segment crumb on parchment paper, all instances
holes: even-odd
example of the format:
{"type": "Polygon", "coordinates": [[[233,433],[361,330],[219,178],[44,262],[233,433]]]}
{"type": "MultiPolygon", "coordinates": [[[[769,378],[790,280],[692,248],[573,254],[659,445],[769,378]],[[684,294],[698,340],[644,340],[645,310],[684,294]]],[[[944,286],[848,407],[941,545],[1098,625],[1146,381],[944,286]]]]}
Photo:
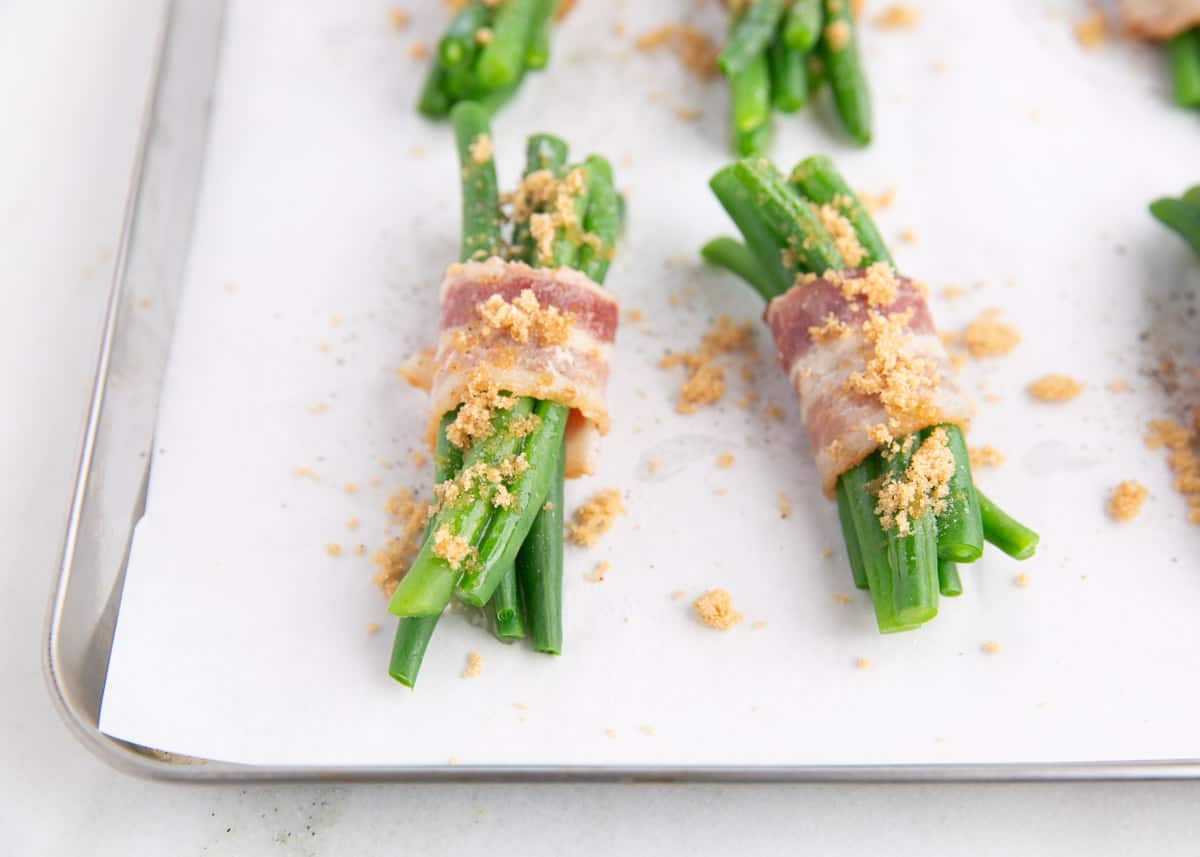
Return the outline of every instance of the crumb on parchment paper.
{"type": "Polygon", "coordinates": [[[1085,383],[1064,374],[1049,373],[1036,379],[1027,385],[1027,391],[1036,400],[1048,403],[1061,403],[1069,401],[1077,397],[1084,389],[1085,383]]]}
{"type": "Polygon", "coordinates": [[[1089,15],[1076,23],[1074,27],[1075,38],[1079,45],[1088,50],[1094,50],[1100,47],[1108,40],[1108,22],[1103,8],[1098,5],[1093,5],[1089,15]]]}
{"type": "Polygon", "coordinates": [[[718,71],[716,61],[719,48],[705,32],[689,24],[668,23],[639,35],[635,41],[635,47],[640,51],[650,53],[664,48],[676,56],[688,71],[701,80],[707,80],[715,77],[718,71]]]}
{"type": "Polygon", "coordinates": [[[1000,643],[994,640],[991,640],[984,643],[981,648],[984,653],[991,655],[998,654],[1001,649],[1000,643]]]}
{"type": "Polygon", "coordinates": [[[728,315],[721,315],[703,336],[697,349],[687,352],[669,352],[659,361],[659,367],[667,371],[681,365],[688,374],[677,395],[676,412],[683,414],[693,414],[699,407],[720,402],[725,394],[725,358],[738,354],[758,357],[754,351],[753,326],[752,321],[734,322],[728,315]]]}
{"type": "Polygon", "coordinates": [[[835,602],[843,605],[847,605],[851,603],[852,599],[850,595],[845,593],[836,593],[831,597],[835,602]]]}
{"type": "Polygon", "coordinates": [[[380,626],[376,623],[368,623],[365,630],[368,635],[372,635],[376,633],[380,630],[380,626]]]}
{"type": "Polygon", "coordinates": [[[872,663],[866,657],[858,657],[855,662],[856,669],[860,671],[865,671],[869,669],[872,663]]]}
{"type": "Polygon", "coordinates": [[[693,602],[693,608],[699,620],[706,626],[720,630],[728,630],[742,620],[743,616],[733,608],[732,599],[728,592],[723,589],[717,588],[705,592],[693,602]]]}
{"type": "Polygon", "coordinates": [[[685,593],[683,590],[675,590],[670,593],[671,600],[678,600],[684,597],[685,593]]]}
{"type": "Polygon", "coordinates": [[[968,446],[970,465],[972,469],[1001,466],[1005,460],[1004,455],[995,447],[988,445],[981,446],[968,446]]]}
{"type": "Polygon", "coordinates": [[[472,650],[467,653],[466,660],[466,665],[461,675],[464,678],[471,678],[479,676],[483,670],[484,658],[477,652],[472,650]]]}
{"type": "Polygon", "coordinates": [[[1014,585],[1019,588],[1029,588],[1030,580],[1026,573],[1019,573],[1014,579],[1014,585]]]}
{"type": "Polygon", "coordinates": [[[567,538],[573,543],[582,547],[590,547],[596,544],[600,537],[612,527],[618,516],[627,513],[620,493],[617,489],[609,488],[596,493],[573,512],[572,519],[566,526],[567,538]]]}
{"type": "Polygon", "coordinates": [[[340,557],[343,552],[342,545],[335,543],[330,543],[325,546],[325,553],[331,557],[340,557]]]}
{"type": "Polygon", "coordinates": [[[1114,519],[1121,522],[1129,521],[1136,517],[1148,496],[1148,491],[1144,486],[1134,480],[1124,480],[1114,488],[1108,500],[1107,509],[1110,516],[1114,519]]]}
{"type": "Polygon", "coordinates": [[[406,11],[397,7],[392,7],[389,11],[389,22],[393,29],[401,31],[406,29],[409,25],[411,21],[411,15],[406,11]]]}
{"type": "Polygon", "coordinates": [[[781,519],[788,519],[791,514],[791,503],[786,493],[780,492],[778,496],[778,508],[781,519]]]}
{"type": "Polygon", "coordinates": [[[1200,457],[1196,453],[1197,436],[1195,432],[1175,420],[1169,419],[1156,419],[1149,422],[1144,444],[1151,450],[1167,449],[1167,464],[1174,477],[1173,485],[1176,491],[1185,498],[1188,506],[1188,521],[1193,524],[1200,524],[1200,457]]]}
{"type": "Polygon", "coordinates": [[[977,318],[967,325],[962,334],[962,343],[971,357],[978,359],[983,357],[1002,356],[1010,353],[1020,341],[1021,337],[1016,328],[998,320],[1000,313],[998,308],[992,307],[983,310],[977,318]]]}
{"type": "Polygon", "coordinates": [[[595,564],[592,571],[584,578],[589,582],[596,583],[604,581],[607,573],[611,567],[609,562],[603,560],[595,564]]]}
{"type": "Polygon", "coordinates": [[[889,6],[873,17],[872,22],[877,28],[888,30],[913,29],[918,25],[921,15],[919,10],[911,6],[897,3],[889,6]]]}
{"type": "Polygon", "coordinates": [[[722,469],[729,469],[735,462],[735,456],[729,452],[723,452],[718,456],[717,463],[718,467],[722,469]]]}
{"type": "Polygon", "coordinates": [[[371,580],[390,598],[419,548],[429,509],[428,503],[418,500],[412,492],[406,489],[401,489],[387,499],[385,509],[391,527],[400,529],[399,535],[389,538],[383,547],[375,551],[370,560],[377,568],[371,580]]]}

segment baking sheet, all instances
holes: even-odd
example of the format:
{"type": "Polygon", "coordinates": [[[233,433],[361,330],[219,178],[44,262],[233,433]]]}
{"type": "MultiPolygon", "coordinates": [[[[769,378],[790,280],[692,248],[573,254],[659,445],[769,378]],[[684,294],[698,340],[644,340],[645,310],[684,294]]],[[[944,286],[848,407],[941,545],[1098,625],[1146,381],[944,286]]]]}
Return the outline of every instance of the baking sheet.
{"type": "Polygon", "coordinates": [[[186,755],[262,765],[811,765],[1197,758],[1194,617],[1200,598],[1196,529],[1187,527],[1161,457],[1141,446],[1143,421],[1170,408],[1145,371],[1165,352],[1195,358],[1189,318],[1199,277],[1183,246],[1144,215],[1145,201],[1193,179],[1195,118],[1167,108],[1160,56],[1124,45],[1085,55],[1070,38],[1070,14],[1028,16],[1023,4],[926,3],[918,32],[889,35],[864,27],[876,95],[879,141],[865,153],[839,147],[825,111],[782,121],[774,155],[784,165],[815,151],[830,152],[859,188],[898,191],[882,222],[888,236],[911,227],[920,240],[896,246],[900,267],[940,286],[972,285],[968,297],[934,303],[940,325],[955,330],[986,306],[1001,305],[1025,337],[1011,357],[966,367],[965,382],[982,395],[972,441],[999,446],[1009,463],[978,475],[985,489],[1042,530],[1040,555],[1020,568],[995,552],[964,573],[967,592],[920,633],[878,638],[865,595],[843,607],[832,596],[851,592],[833,511],[816,489],[784,380],[763,370],[755,389],[790,414],[783,424],[737,408],[738,382],[722,407],[684,418],[670,407],[680,377],[654,367],[664,348],[692,346],[716,313],[753,319],[762,307],[730,278],[695,266],[695,248],[729,226],[703,182],[726,159],[723,85],[695,83],[666,58],[640,56],[618,38],[595,39],[620,18],[632,34],[687,15],[693,4],[582,4],[557,34],[554,78],[534,76],[494,126],[503,183],[518,173],[525,134],[542,128],[567,135],[575,150],[608,153],[630,195],[630,231],[609,285],[648,320],[622,329],[611,393],[615,421],[597,477],[568,486],[571,506],[597,487],[619,486],[631,511],[595,550],[567,552],[567,654],[556,660],[499,644],[457,617],[442,621],[413,694],[385,676],[391,625],[363,557],[325,555],[326,543],[380,545],[387,492],[427,484],[428,474],[410,462],[425,403],[392,370],[415,346],[431,341],[439,270],[457,253],[457,176],[448,129],[421,122],[409,110],[422,71],[404,48],[437,37],[442,15],[421,10],[407,33],[388,29],[386,6],[231,4],[203,192],[162,408],[147,509],[130,558],[100,724],[109,735],[186,755]],[[727,587],[747,619],[725,635],[696,624],[686,602],[710,586],[727,587]],[[1090,382],[1082,398],[1057,408],[1026,402],[1022,386],[1043,371],[1065,371],[1090,382]],[[1139,520],[1117,527],[1102,514],[1107,489],[1132,476],[1154,494],[1139,520]],[[482,676],[459,678],[469,649],[485,655],[482,676]],[[1103,387],[1115,377],[1133,381],[1135,392],[1117,397],[1103,387]],[[583,580],[600,559],[613,565],[603,584],[583,580]],[[699,122],[680,122],[674,107],[705,109],[699,122]],[[788,494],[794,512],[780,521],[778,493],[788,494]],[[715,465],[723,450],[738,457],[729,471],[715,465]]]}

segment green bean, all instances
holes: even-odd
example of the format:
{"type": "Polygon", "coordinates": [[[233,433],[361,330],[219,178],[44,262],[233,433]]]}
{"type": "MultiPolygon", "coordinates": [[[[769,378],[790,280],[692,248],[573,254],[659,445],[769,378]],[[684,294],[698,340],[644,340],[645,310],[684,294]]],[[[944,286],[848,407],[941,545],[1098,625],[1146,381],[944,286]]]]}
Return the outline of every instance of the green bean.
{"type": "Polygon", "coordinates": [[[537,14],[541,5],[541,0],[505,0],[495,14],[490,41],[481,52],[477,64],[477,74],[482,85],[495,90],[504,89],[517,81],[525,67],[527,46],[532,35],[537,14]]]}
{"type": "Polygon", "coordinates": [[[454,17],[438,44],[437,53],[437,60],[444,68],[470,67],[477,52],[476,33],[487,24],[487,8],[480,2],[469,2],[454,17]]]}
{"type": "Polygon", "coordinates": [[[771,72],[771,93],[773,106],[782,113],[793,113],[803,108],[807,102],[806,58],[803,52],[788,47],[781,36],[777,36],[772,42],[769,49],[769,56],[771,72]]]}
{"type": "Polygon", "coordinates": [[[501,222],[495,165],[491,154],[483,161],[476,161],[471,149],[481,138],[490,137],[489,115],[485,108],[473,102],[460,102],[451,112],[461,169],[462,201],[462,222],[461,261],[491,257],[502,252],[501,222]]]}
{"type": "Polygon", "coordinates": [[[793,50],[806,53],[812,50],[816,45],[821,33],[822,13],[820,0],[795,0],[789,9],[781,29],[781,33],[784,43],[793,50]]]}
{"type": "Polygon", "coordinates": [[[478,87],[473,68],[467,65],[461,65],[443,71],[443,87],[447,95],[456,103],[460,101],[470,99],[478,87]]]}
{"type": "Polygon", "coordinates": [[[1195,206],[1200,207],[1200,184],[1187,189],[1182,196],[1183,201],[1195,206]]]}
{"type": "Polygon", "coordinates": [[[1161,198],[1150,204],[1150,211],[1158,220],[1181,236],[1192,248],[1195,253],[1200,254],[1200,205],[1190,203],[1182,199],[1168,198],[1161,198]]]}
{"type": "Polygon", "coordinates": [[[761,56],[774,33],[784,10],[784,0],[750,0],[749,4],[733,25],[726,45],[718,56],[717,63],[723,74],[730,77],[741,73],[761,56]]]}
{"type": "Polygon", "coordinates": [[[754,57],[740,70],[729,75],[731,98],[732,122],[735,133],[749,133],[766,124],[770,118],[771,96],[771,82],[769,65],[765,49],[754,57]]]}
{"type": "MultiPolygon", "coordinates": [[[[440,618],[440,613],[428,616],[398,618],[389,665],[389,676],[410,689],[414,687],[425,652],[440,618]]],[[[446,429],[455,419],[457,411],[452,411],[442,416],[439,427],[434,458],[434,482],[439,483],[455,475],[462,465],[462,451],[450,443],[446,436],[446,429]]],[[[430,533],[427,524],[425,538],[430,533]]]]}
{"type": "Polygon", "coordinates": [[[963,588],[956,564],[950,560],[939,559],[937,567],[939,595],[946,597],[957,597],[963,594],[963,588]]]}
{"type": "Polygon", "coordinates": [[[756,290],[766,301],[770,301],[774,295],[772,284],[752,252],[742,243],[728,236],[721,236],[706,243],[701,250],[701,255],[709,264],[726,269],[740,277],[756,290]]]}
{"type": "Polygon", "coordinates": [[[870,486],[878,474],[875,456],[843,474],[840,479],[844,484],[854,523],[854,537],[857,541],[867,577],[879,632],[885,634],[909,630],[919,626],[903,622],[897,617],[893,597],[893,580],[888,558],[887,537],[874,511],[876,497],[870,486]]]}
{"type": "Polygon", "coordinates": [[[869,93],[858,50],[853,17],[848,0],[826,0],[826,20],[819,46],[833,92],[835,104],[843,125],[852,140],[864,146],[871,141],[871,109],[869,93]]]}
{"type": "MultiPolygon", "coordinates": [[[[430,522],[428,534],[406,575],[402,578],[388,605],[389,611],[398,616],[425,616],[438,614],[448,602],[457,582],[472,562],[469,557],[456,567],[434,552],[438,532],[445,526],[451,536],[463,539],[473,550],[483,535],[492,515],[492,497],[495,488],[484,479],[477,479],[452,502],[445,502],[430,522]]],[[[499,411],[492,419],[493,435],[477,440],[464,455],[463,470],[479,462],[498,462],[516,454],[522,447],[522,439],[512,437],[509,428],[511,422],[529,415],[533,408],[533,400],[522,396],[510,409],[499,411]]],[[[478,606],[487,600],[473,602],[478,606]]]]}
{"type": "Polygon", "coordinates": [[[1168,53],[1176,103],[1184,107],[1200,107],[1200,27],[1176,35],[1168,43],[1168,53]]]}
{"type": "Polygon", "coordinates": [[[530,69],[544,69],[548,63],[550,51],[550,36],[553,23],[553,16],[555,4],[554,0],[539,0],[539,8],[536,14],[533,30],[526,50],[525,59],[526,66],[530,69]]]}
{"type": "Polygon", "coordinates": [[[768,163],[755,160],[741,160],[734,167],[735,174],[751,192],[769,227],[776,237],[790,252],[783,264],[791,275],[803,270],[817,272],[842,268],[842,261],[837,249],[810,206],[804,203],[783,181],[768,163]]]}
{"type": "Polygon", "coordinates": [[[587,192],[586,215],[583,222],[585,232],[597,240],[599,246],[585,242],[579,247],[576,268],[597,283],[603,285],[611,259],[614,254],[620,220],[617,191],[614,186],[612,168],[605,158],[592,154],[585,161],[587,192]]]}
{"type": "Polygon", "coordinates": [[[562,623],[563,518],[564,514],[563,469],[565,457],[565,450],[560,448],[555,462],[548,492],[521,547],[516,560],[517,578],[524,606],[530,640],[535,651],[557,655],[561,653],[563,640],[562,623]]]}
{"type": "Polygon", "coordinates": [[[522,639],[526,636],[526,624],[518,590],[515,568],[511,567],[500,574],[499,582],[487,605],[490,623],[494,636],[503,641],[522,639]]]}
{"type": "Polygon", "coordinates": [[[782,259],[783,244],[770,229],[751,192],[740,180],[735,172],[735,165],[729,165],[718,171],[710,181],[710,186],[719,201],[741,232],[748,247],[758,261],[760,267],[770,286],[770,297],[784,293],[792,284],[793,277],[783,268],[782,259]]]}
{"type": "Polygon", "coordinates": [[[1038,534],[1014,519],[997,506],[981,492],[977,491],[981,512],[985,539],[1013,558],[1020,560],[1028,559],[1035,553],[1039,538],[1038,534]]]}
{"type": "Polygon", "coordinates": [[[842,531],[847,553],[847,557],[855,587],[861,590],[869,590],[869,582],[859,540],[856,533],[853,515],[853,509],[847,491],[845,482],[839,478],[836,488],[836,495],[839,520],[842,531]]]}
{"type": "Polygon", "coordinates": [[[808,93],[810,97],[814,95],[828,79],[827,71],[824,63],[818,54],[814,53],[810,53],[807,58],[806,65],[808,93]]]}
{"type": "Polygon", "coordinates": [[[493,115],[516,94],[519,89],[525,73],[522,67],[515,81],[503,87],[481,93],[477,91],[471,96],[486,113],[489,117],[493,115]]]}
{"type": "Polygon", "coordinates": [[[533,411],[541,423],[524,438],[523,451],[529,467],[514,479],[508,490],[515,499],[511,506],[496,510],[479,546],[477,562],[463,574],[455,590],[458,599],[475,606],[483,606],[490,599],[504,572],[511,567],[537,513],[544,501],[553,472],[554,458],[562,445],[569,408],[554,401],[537,401],[533,411]]]}
{"type": "MultiPolygon", "coordinates": [[[[965,440],[959,427],[951,424],[940,426],[946,433],[948,447],[955,459],[955,470],[949,481],[945,507],[937,516],[937,551],[940,558],[949,561],[964,563],[974,562],[982,556],[984,538],[982,519],[975,487],[970,468],[969,455],[965,440]]],[[[922,434],[927,437],[934,430],[928,430],[922,434]]]]}
{"type": "MultiPolygon", "coordinates": [[[[552,267],[576,267],[580,248],[579,232],[585,222],[589,205],[588,190],[585,171],[583,186],[572,198],[576,227],[569,228],[565,225],[555,227],[555,235],[552,245],[552,255],[549,260],[539,259],[539,264],[547,264],[552,267]]],[[[563,169],[568,176],[575,171],[584,169],[579,165],[569,165],[563,169]]]]}
{"type": "Polygon", "coordinates": [[[423,115],[430,118],[441,118],[447,115],[451,108],[451,100],[446,88],[446,72],[437,62],[430,63],[418,100],[418,111],[423,115]]]}
{"type": "Polygon", "coordinates": [[[772,124],[768,121],[758,127],[748,132],[741,132],[734,128],[733,141],[734,150],[739,157],[749,157],[763,154],[769,147],[772,134],[772,124]]]}
{"type": "Polygon", "coordinates": [[[838,172],[827,156],[813,156],[802,161],[793,169],[788,182],[818,205],[832,204],[849,222],[866,254],[859,264],[864,267],[879,261],[893,264],[891,256],[871,217],[855,193],[838,172]]]}
{"type": "MultiPolygon", "coordinates": [[[[913,625],[921,624],[936,616],[938,591],[936,519],[930,509],[915,519],[908,519],[906,532],[902,532],[900,522],[895,522],[885,530],[889,562],[892,579],[893,600],[896,617],[901,623],[913,625]]],[[[917,433],[898,439],[898,446],[887,460],[878,452],[873,456],[881,461],[881,472],[895,479],[903,479],[906,471],[922,440],[917,433]]]]}
{"type": "MultiPolygon", "coordinates": [[[[532,173],[544,170],[557,174],[566,163],[569,148],[565,141],[552,135],[540,133],[529,136],[527,141],[525,170],[523,175],[527,177],[532,173]]],[[[514,224],[513,231],[513,257],[531,264],[537,264],[536,244],[530,231],[529,220],[523,220],[514,224]]]]}

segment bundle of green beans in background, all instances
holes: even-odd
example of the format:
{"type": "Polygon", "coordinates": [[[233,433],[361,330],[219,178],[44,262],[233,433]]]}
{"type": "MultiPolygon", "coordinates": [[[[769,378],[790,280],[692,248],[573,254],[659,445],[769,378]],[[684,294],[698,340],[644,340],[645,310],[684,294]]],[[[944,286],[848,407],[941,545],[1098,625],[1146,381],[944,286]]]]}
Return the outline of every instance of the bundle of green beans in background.
{"type": "MultiPolygon", "coordinates": [[[[478,478],[455,498],[442,501],[428,521],[420,551],[390,599],[388,610],[399,617],[388,674],[412,688],[427,646],[442,612],[454,597],[469,607],[486,609],[494,635],[507,642],[529,636],[535,651],[558,655],[562,649],[562,572],[564,435],[569,408],[557,402],[515,396],[515,403],[491,416],[491,433],[461,450],[449,442],[446,431],[457,413],[442,415],[434,460],[434,483],[442,483],[476,464],[497,468],[521,453],[529,466],[504,484],[516,502],[500,508],[491,502],[497,485],[478,478]],[[439,532],[468,544],[472,553],[457,569],[434,551],[439,532]],[[508,426],[531,415],[538,417],[531,431],[521,437],[508,426]]],[[[528,212],[524,221],[511,224],[511,234],[506,237],[490,140],[487,107],[464,101],[450,111],[461,166],[462,218],[461,262],[499,256],[541,267],[575,267],[600,285],[604,282],[619,230],[621,205],[608,160],[592,154],[579,163],[569,163],[567,143],[548,134],[535,134],[528,139],[525,175],[546,170],[560,179],[578,170],[584,179],[573,201],[582,231],[558,229],[548,258],[542,258],[530,232],[528,217],[546,209],[528,212]],[[488,140],[486,160],[478,157],[481,138],[488,140]]]]}
{"type": "Polygon", "coordinates": [[[504,0],[494,3],[471,0],[460,7],[438,44],[418,101],[418,111],[434,119],[447,116],[456,103],[471,100],[493,113],[514,94],[527,71],[545,68],[549,59],[550,32],[556,7],[556,0],[504,0]]]}
{"type": "Polygon", "coordinates": [[[856,30],[850,0],[747,0],[732,15],[728,42],[718,57],[718,66],[730,83],[733,147],[743,157],[764,152],[771,136],[771,110],[792,114],[803,109],[822,83],[828,81],[841,122],[850,138],[863,146],[871,141],[871,109],[869,92],[859,55],[856,30]]]}
{"type": "Polygon", "coordinates": [[[1172,37],[1167,44],[1167,48],[1175,99],[1179,106],[1191,108],[1200,108],[1200,26],[1172,37]]]}
{"type": "Polygon", "coordinates": [[[1164,197],[1156,200],[1150,204],[1150,211],[1159,221],[1179,234],[1191,247],[1196,254],[1200,256],[1200,184],[1190,188],[1179,197],[1164,197]]]}
{"type": "MultiPolygon", "coordinates": [[[[963,591],[956,564],[973,562],[981,557],[985,540],[1018,560],[1034,554],[1039,536],[1007,515],[975,488],[967,448],[959,426],[945,424],[897,440],[889,458],[880,450],[839,478],[836,489],[839,517],[855,587],[870,591],[881,634],[913,629],[936,616],[939,596],[955,597],[963,591]],[[879,486],[888,475],[902,475],[920,444],[937,428],[944,430],[955,464],[944,508],[936,513],[931,509],[912,522],[908,533],[882,525],[877,503],[879,486]]],[[[790,289],[798,275],[842,270],[845,266],[834,242],[815,212],[817,206],[832,205],[850,223],[865,254],[860,266],[893,261],[870,216],[827,157],[813,157],[799,163],[786,179],[765,159],[746,159],[721,169],[709,184],[744,238],[717,237],[701,249],[705,260],[739,275],[768,301],[790,289]]]]}

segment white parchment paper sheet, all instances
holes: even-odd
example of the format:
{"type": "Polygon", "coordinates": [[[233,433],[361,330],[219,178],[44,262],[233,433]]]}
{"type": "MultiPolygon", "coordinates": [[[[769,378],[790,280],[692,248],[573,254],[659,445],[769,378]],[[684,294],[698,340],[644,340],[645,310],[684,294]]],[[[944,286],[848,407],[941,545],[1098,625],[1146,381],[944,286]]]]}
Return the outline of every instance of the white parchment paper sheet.
{"type": "MultiPolygon", "coordinates": [[[[393,627],[356,544],[381,545],[387,491],[428,486],[428,470],[409,461],[423,429],[425,401],[392,371],[416,347],[432,341],[439,273],[458,253],[458,175],[449,128],[420,120],[411,110],[424,68],[405,49],[435,40],[445,21],[439,6],[414,3],[411,29],[392,30],[386,3],[255,3],[231,2],[202,198],[162,409],[147,512],[136,533],[101,717],[107,734],[166,750],[257,765],[550,764],[803,764],[1196,758],[1200,530],[1188,527],[1161,455],[1142,446],[1144,421],[1170,409],[1148,370],[1164,352],[1194,359],[1195,260],[1145,213],[1147,200],[1197,180],[1196,118],[1169,107],[1160,53],[1119,43],[1087,54],[1072,39],[1069,15],[1030,14],[1029,3],[924,2],[921,28],[908,34],[863,28],[877,111],[877,143],[861,152],[842,145],[826,103],[799,117],[778,117],[774,158],[785,167],[811,152],[830,152],[858,188],[898,192],[881,225],[890,238],[911,227],[919,240],[894,245],[901,269],[930,282],[939,324],[957,330],[986,306],[1001,306],[1025,337],[1010,357],[968,366],[963,377],[981,404],[971,441],[998,446],[1008,463],[978,476],[982,486],[1044,536],[1037,558],[1021,567],[995,551],[963,574],[967,592],[920,633],[878,637],[866,595],[836,603],[851,588],[833,508],[817,488],[785,381],[764,361],[757,391],[787,409],[784,423],[734,405],[744,390],[735,372],[724,404],[686,418],[672,411],[680,375],[655,368],[664,348],[692,346],[717,313],[755,319],[761,302],[732,278],[697,265],[701,242],[731,228],[705,183],[727,158],[725,85],[691,80],[671,58],[632,51],[630,36],[696,12],[690,0],[649,4],[584,2],[556,33],[551,73],[534,75],[494,125],[502,184],[515,182],[527,133],[545,129],[568,137],[574,154],[607,153],[629,195],[630,227],[608,285],[646,320],[622,328],[610,398],[615,422],[598,475],[568,487],[572,507],[598,487],[619,486],[631,511],[594,550],[567,552],[565,654],[557,660],[500,644],[456,615],[441,622],[413,694],[385,675],[393,627]],[[688,602],[712,586],[727,587],[746,620],[726,634],[700,626],[688,602]],[[1064,371],[1089,382],[1081,398],[1059,407],[1029,402],[1023,385],[1045,371],[1064,371]],[[1138,520],[1118,526],[1102,510],[1110,487],[1136,476],[1153,494],[1138,520]],[[469,649],[485,655],[482,676],[460,678],[469,649]],[[613,566],[602,584],[583,580],[599,559],[613,566]],[[955,302],[935,296],[950,282],[969,287],[955,302]],[[1127,378],[1136,391],[1116,396],[1104,383],[1127,378]],[[699,121],[680,121],[675,107],[703,109],[699,121]],[[792,517],[780,520],[779,493],[791,498],[792,517]],[[737,456],[730,470],[715,466],[723,450],[737,456]]],[[[711,8],[697,22],[719,31],[711,8]]]]}

